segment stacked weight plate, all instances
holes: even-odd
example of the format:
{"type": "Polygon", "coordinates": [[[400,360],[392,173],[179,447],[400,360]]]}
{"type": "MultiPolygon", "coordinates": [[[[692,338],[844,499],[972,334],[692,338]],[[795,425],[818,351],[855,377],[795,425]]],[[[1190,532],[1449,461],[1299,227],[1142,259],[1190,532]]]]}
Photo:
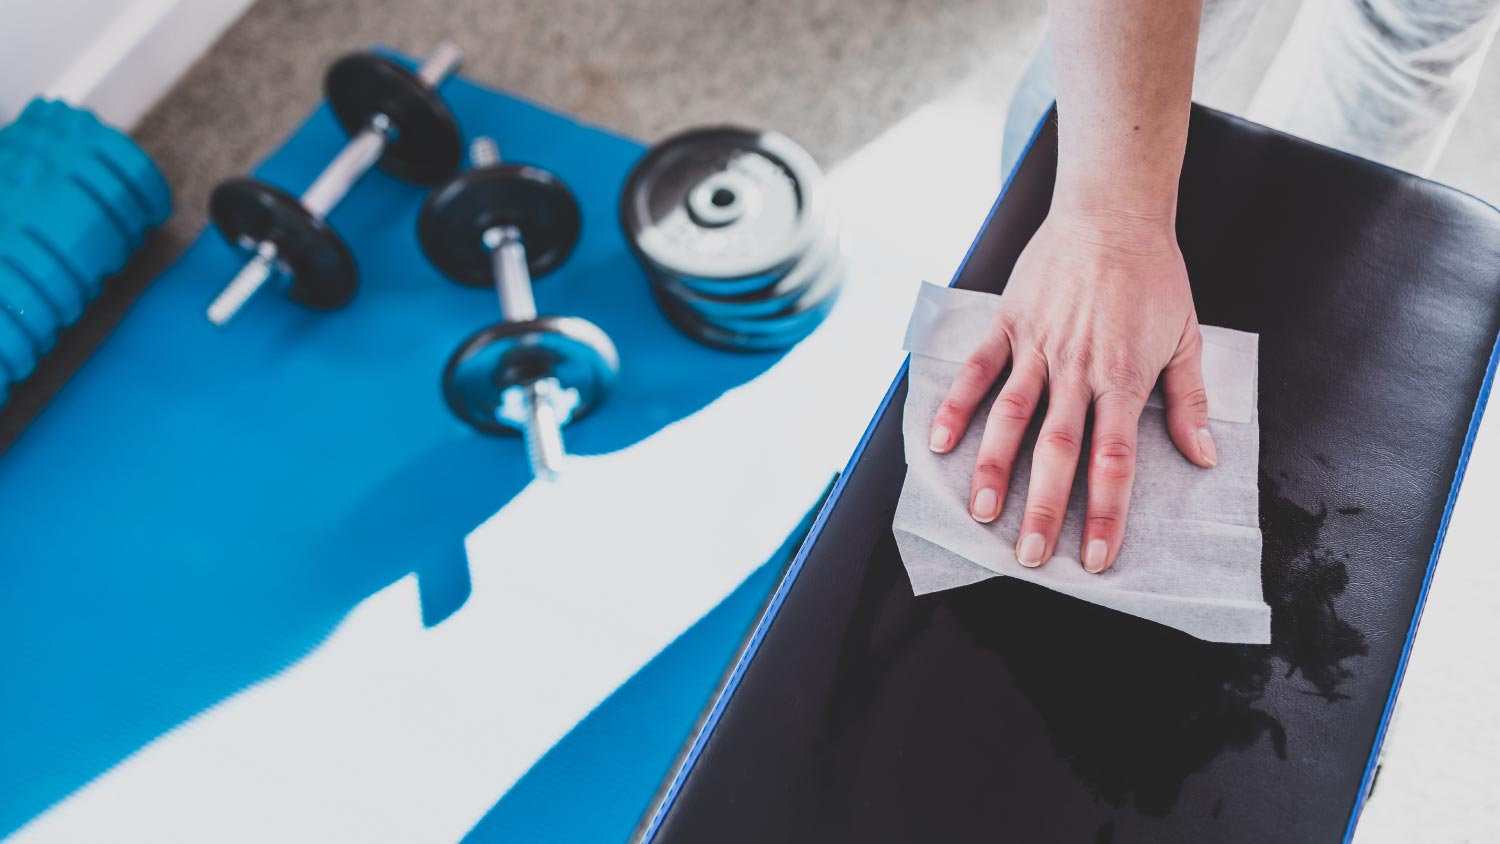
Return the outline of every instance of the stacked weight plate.
{"type": "Polygon", "coordinates": [[[56,101],[34,100],[13,123],[0,130],[0,405],[8,398],[10,387],[30,376],[40,358],[52,349],[61,330],[72,324],[101,292],[104,278],[119,271],[141,243],[147,229],[165,220],[170,211],[169,189],[155,165],[128,137],[99,122],[92,114],[56,101]]]}
{"type": "Polygon", "coordinates": [[[631,172],[622,195],[621,215],[626,237],[646,269],[658,303],[672,323],[693,338],[716,347],[742,351],[765,351],[789,348],[813,331],[835,305],[846,269],[836,226],[822,204],[821,172],[809,154],[783,135],[728,127],[690,130],[654,146],[631,172]]]}

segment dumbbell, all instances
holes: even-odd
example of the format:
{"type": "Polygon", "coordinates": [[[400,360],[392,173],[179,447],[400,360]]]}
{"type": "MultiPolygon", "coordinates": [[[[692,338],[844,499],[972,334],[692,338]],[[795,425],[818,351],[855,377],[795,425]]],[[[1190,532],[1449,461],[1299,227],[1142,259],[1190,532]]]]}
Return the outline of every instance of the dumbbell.
{"type": "Polygon", "coordinates": [[[377,164],[393,176],[424,185],[435,185],[450,177],[462,162],[462,140],[455,120],[435,88],[456,69],[462,57],[457,47],[445,41],[423,63],[415,73],[388,58],[371,53],[354,53],[333,63],[325,78],[325,95],[338,122],[352,138],[298,199],[266,182],[238,177],[219,184],[210,198],[210,215],[219,233],[252,256],[208,308],[207,317],[214,325],[224,326],[272,278],[283,277],[288,298],[311,309],[332,310],[347,304],[357,287],[357,269],[350,249],[324,219],[362,176],[377,164]]]}
{"type": "Polygon", "coordinates": [[[531,281],[553,270],[569,256],[581,231],[581,212],[573,195],[554,174],[534,166],[501,163],[497,145],[489,138],[479,138],[470,146],[471,167],[434,192],[425,203],[418,220],[418,241],[429,260],[448,278],[469,286],[495,286],[503,319],[466,339],[448,360],[441,380],[446,401],[456,416],[485,434],[522,434],[534,476],[553,481],[560,472],[565,453],[561,429],[587,414],[603,400],[618,372],[618,352],[606,332],[578,316],[538,316],[531,281]]]}

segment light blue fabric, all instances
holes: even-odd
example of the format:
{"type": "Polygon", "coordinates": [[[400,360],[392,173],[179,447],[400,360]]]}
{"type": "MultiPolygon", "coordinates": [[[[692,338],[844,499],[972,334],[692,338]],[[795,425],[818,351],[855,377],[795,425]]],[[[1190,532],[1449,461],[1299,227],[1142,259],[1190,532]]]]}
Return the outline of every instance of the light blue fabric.
{"type": "MultiPolygon", "coordinates": [[[[330,221],[348,239],[362,271],[362,288],[350,308],[332,314],[310,313],[272,294],[255,300],[226,331],[212,328],[202,310],[237,267],[239,258],[210,231],[144,294],[108,339],[0,462],[0,839],[159,735],[253,682],[274,674],[310,652],[359,601],[412,571],[420,578],[424,619],[433,625],[461,606],[469,589],[462,539],[529,482],[520,441],[480,436],[449,414],[439,391],[439,375],[451,350],[471,332],[499,317],[494,293],[446,282],[420,255],[413,229],[424,191],[377,173],[360,183],[330,221]]],[[[621,351],[622,375],[609,403],[567,432],[571,451],[602,454],[632,444],[762,373],[777,356],[721,353],[688,341],[662,318],[619,230],[616,210],[621,186],[642,145],[456,79],[442,88],[467,135],[491,134],[509,158],[553,168],[577,193],[584,213],[584,234],[570,262],[536,284],[540,311],[581,315],[608,330],[621,351]]],[[[257,173],[294,192],[302,190],[345,141],[326,108],[318,110],[257,173]]]]}
{"type": "MultiPolygon", "coordinates": [[[[1303,0],[1292,27],[1245,112],[1250,120],[1326,146],[1422,175],[1431,174],[1457,121],[1476,88],[1479,68],[1500,29],[1500,0],[1303,0]]],[[[1245,0],[1204,0],[1194,79],[1195,98],[1217,79],[1244,43],[1262,4],[1245,0]]],[[[1018,160],[1031,127],[1050,110],[1056,94],[1050,29],[1035,49],[1010,104],[1002,145],[1002,166],[1007,173],[1018,160]]]]}

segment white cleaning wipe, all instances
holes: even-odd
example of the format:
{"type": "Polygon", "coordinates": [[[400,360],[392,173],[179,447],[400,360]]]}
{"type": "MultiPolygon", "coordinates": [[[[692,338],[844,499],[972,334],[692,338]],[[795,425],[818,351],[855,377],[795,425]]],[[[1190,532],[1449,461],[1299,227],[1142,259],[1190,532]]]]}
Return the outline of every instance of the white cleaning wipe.
{"type": "Polygon", "coordinates": [[[1099,575],[1085,573],[1079,560],[1086,501],[1087,449],[1077,472],[1063,528],[1054,556],[1040,569],[1022,567],[1014,557],[1039,418],[1034,421],[1020,451],[1000,518],[987,526],[970,518],[968,504],[972,472],[984,423],[994,398],[992,390],[957,446],[947,455],[931,453],[928,444],[932,419],[962,363],[983,338],[999,304],[996,295],[926,284],[921,289],[904,344],[911,355],[903,428],[908,469],[893,526],[899,549],[916,595],[954,588],[998,576],[1016,577],[1093,603],[1167,625],[1209,641],[1262,644],[1270,642],[1270,610],[1262,598],[1258,517],[1257,335],[1217,327],[1203,326],[1205,384],[1219,464],[1209,471],[1195,466],[1181,456],[1167,435],[1162,399],[1154,392],[1141,416],[1131,509],[1123,547],[1113,568],[1099,575]]]}

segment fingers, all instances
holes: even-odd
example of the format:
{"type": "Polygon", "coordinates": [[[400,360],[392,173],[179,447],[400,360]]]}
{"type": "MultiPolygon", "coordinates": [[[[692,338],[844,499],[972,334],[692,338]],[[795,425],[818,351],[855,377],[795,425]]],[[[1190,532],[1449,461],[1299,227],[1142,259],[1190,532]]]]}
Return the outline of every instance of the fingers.
{"type": "Polygon", "coordinates": [[[1007,334],[1002,331],[991,331],[984,342],[966,361],[939,407],[930,432],[930,447],[932,451],[945,454],[953,449],[968,426],[978,406],[994,384],[1009,361],[1010,345],[1007,334]]]}
{"type": "Polygon", "coordinates": [[[1103,571],[1115,562],[1123,538],[1135,468],[1138,423],[1145,397],[1122,390],[1109,390],[1097,394],[1094,405],[1094,423],[1088,471],[1088,501],[1084,527],[1082,552],[1084,568],[1093,574],[1103,571]]]}
{"type": "Polygon", "coordinates": [[[980,445],[971,487],[970,507],[972,518],[984,523],[993,522],[1000,514],[1020,444],[1039,401],[1046,381],[1045,364],[1040,357],[1026,355],[1015,361],[1011,373],[991,408],[980,445]]]}
{"type": "Polygon", "coordinates": [[[1017,561],[1030,567],[1039,566],[1052,556],[1061,530],[1078,461],[1089,403],[1089,392],[1080,384],[1068,384],[1054,379],[1049,386],[1047,413],[1039,430],[1033,455],[1027,499],[1016,550],[1017,561]]]}
{"type": "Polygon", "coordinates": [[[1217,464],[1216,448],[1208,426],[1207,401],[1202,370],[1202,338],[1196,321],[1191,321],[1178,350],[1162,375],[1163,392],[1166,408],[1166,418],[1169,435],[1180,452],[1192,462],[1206,468],[1217,464]]]}

